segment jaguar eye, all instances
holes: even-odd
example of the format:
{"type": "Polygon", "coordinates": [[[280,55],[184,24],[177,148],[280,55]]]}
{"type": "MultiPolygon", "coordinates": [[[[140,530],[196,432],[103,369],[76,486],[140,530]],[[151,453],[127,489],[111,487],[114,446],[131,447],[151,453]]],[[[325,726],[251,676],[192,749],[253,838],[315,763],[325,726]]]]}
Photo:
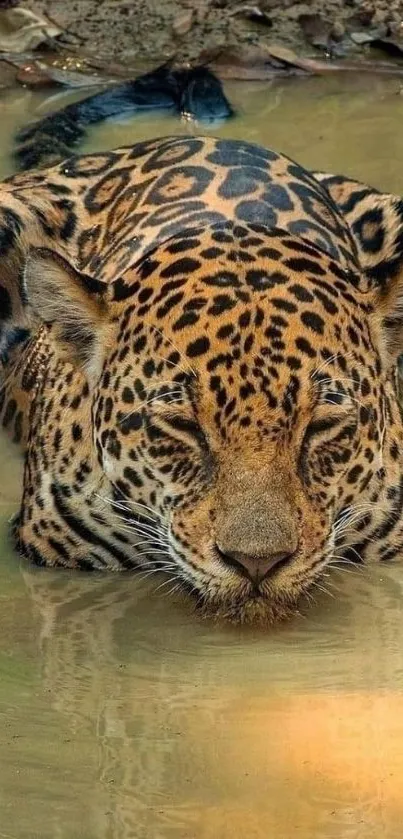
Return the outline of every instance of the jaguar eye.
{"type": "Polygon", "coordinates": [[[165,411],[153,416],[153,420],[163,429],[168,433],[189,443],[196,443],[204,452],[209,453],[209,447],[207,439],[202,429],[197,421],[193,418],[187,417],[182,414],[174,412],[165,411]]]}
{"type": "Polygon", "coordinates": [[[178,414],[170,415],[164,416],[164,421],[171,426],[173,430],[190,435],[197,439],[201,438],[205,439],[204,433],[196,420],[178,414]]]}
{"type": "Polygon", "coordinates": [[[355,412],[347,415],[345,413],[337,415],[316,418],[307,426],[301,446],[299,460],[299,470],[303,478],[308,479],[308,457],[314,450],[318,456],[324,454],[331,455],[335,463],[344,464],[351,456],[351,443],[357,428],[357,417],[355,412]]]}
{"type": "Polygon", "coordinates": [[[333,416],[331,417],[325,417],[312,421],[308,426],[305,432],[303,443],[304,446],[308,446],[313,438],[322,436],[327,432],[331,431],[342,423],[344,418],[341,416],[333,416]]]}

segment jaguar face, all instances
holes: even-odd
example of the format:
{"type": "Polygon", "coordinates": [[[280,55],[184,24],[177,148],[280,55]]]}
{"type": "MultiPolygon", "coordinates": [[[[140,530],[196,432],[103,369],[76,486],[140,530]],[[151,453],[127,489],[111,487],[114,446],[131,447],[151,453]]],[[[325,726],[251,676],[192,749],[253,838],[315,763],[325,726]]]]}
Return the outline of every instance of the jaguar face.
{"type": "MultiPolygon", "coordinates": [[[[243,285],[210,289],[208,276],[186,278],[182,284],[162,294],[159,265],[154,268],[138,295],[148,298],[141,314],[136,296],[118,317],[118,349],[105,362],[95,413],[98,449],[104,470],[124,504],[136,516],[145,504],[154,524],[159,550],[166,552],[166,568],[195,591],[207,608],[246,620],[277,617],[295,606],[302,592],[311,586],[338,551],[337,522],[347,521],[349,508],[363,510],[382,464],[380,443],[383,432],[382,385],[374,386],[375,369],[379,377],[381,364],[368,327],[369,300],[337,268],[309,255],[305,272],[279,270],[278,260],[267,259],[246,270],[243,285]],[[248,283],[249,273],[259,277],[260,289],[248,283]]],[[[137,529],[147,535],[147,521],[137,529]]]]}
{"type": "MultiPolygon", "coordinates": [[[[385,476],[384,456],[386,415],[396,408],[389,367],[382,355],[382,341],[371,290],[315,248],[278,231],[264,237],[257,228],[245,227],[241,243],[239,230],[235,249],[233,237],[205,230],[160,246],[105,292],[61,267],[49,264],[46,253],[40,260],[41,295],[46,284],[43,277],[65,272],[56,281],[74,303],[75,330],[66,327],[66,316],[52,326],[55,342],[80,346],[76,361],[87,368],[92,433],[87,438],[113,526],[129,547],[133,563],[167,572],[169,581],[189,589],[207,612],[246,622],[269,622],[294,612],[302,593],[311,588],[348,545],[357,543],[357,532],[375,524],[370,508],[385,476]]],[[[378,501],[379,512],[388,511],[391,502],[378,501]]],[[[95,494],[92,474],[88,495],[95,494]]]]}

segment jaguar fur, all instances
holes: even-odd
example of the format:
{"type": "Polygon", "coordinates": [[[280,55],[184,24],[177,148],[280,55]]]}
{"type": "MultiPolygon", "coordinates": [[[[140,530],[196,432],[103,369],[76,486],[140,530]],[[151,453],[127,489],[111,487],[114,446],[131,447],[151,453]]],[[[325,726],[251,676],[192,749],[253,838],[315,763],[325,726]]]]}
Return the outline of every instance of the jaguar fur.
{"type": "Polygon", "coordinates": [[[14,176],[1,185],[0,278],[3,348],[2,424],[25,451],[24,487],[14,534],[21,553],[38,564],[97,570],[160,569],[194,595],[205,611],[239,621],[271,623],[296,611],[300,598],[339,557],[368,562],[398,558],[403,548],[403,498],[402,419],[397,390],[396,363],[401,350],[403,201],[344,178],[307,171],[280,154],[241,141],[169,137],[102,154],[73,157],[53,168],[14,176]]]}

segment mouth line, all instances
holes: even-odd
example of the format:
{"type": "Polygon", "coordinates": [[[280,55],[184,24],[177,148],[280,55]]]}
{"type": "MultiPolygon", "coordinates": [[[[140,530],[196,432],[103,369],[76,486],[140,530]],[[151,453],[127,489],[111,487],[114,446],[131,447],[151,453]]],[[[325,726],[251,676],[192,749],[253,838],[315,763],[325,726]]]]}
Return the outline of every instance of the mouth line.
{"type": "Polygon", "coordinates": [[[321,552],[321,558],[322,568],[310,579],[303,578],[291,587],[276,590],[267,585],[255,585],[250,581],[243,580],[242,590],[232,591],[219,587],[209,590],[201,585],[195,585],[192,579],[187,579],[182,573],[178,579],[180,589],[192,603],[196,613],[204,619],[211,619],[244,626],[272,628],[296,617],[305,611],[305,606],[302,610],[300,605],[305,603],[304,597],[321,577],[323,572],[326,568],[326,552],[321,552]]]}
{"type": "MultiPolygon", "coordinates": [[[[167,554],[177,567],[177,581],[183,591],[199,604],[227,605],[233,608],[242,608],[245,603],[252,603],[288,605],[294,603],[310,589],[321,576],[333,559],[334,545],[331,532],[320,548],[304,559],[310,563],[308,567],[295,569],[295,575],[291,574],[282,581],[283,567],[290,565],[288,557],[280,561],[276,567],[277,573],[268,575],[258,582],[245,575],[239,576],[238,585],[233,588],[226,585],[227,581],[212,574],[196,574],[197,566],[192,567],[185,556],[178,555],[177,546],[171,544],[171,550],[167,549],[167,554]]],[[[147,549],[143,548],[143,563],[148,562],[157,571],[164,573],[165,560],[154,555],[156,544],[151,536],[146,537],[147,549]]],[[[136,518],[139,523],[142,514],[136,518]]]]}

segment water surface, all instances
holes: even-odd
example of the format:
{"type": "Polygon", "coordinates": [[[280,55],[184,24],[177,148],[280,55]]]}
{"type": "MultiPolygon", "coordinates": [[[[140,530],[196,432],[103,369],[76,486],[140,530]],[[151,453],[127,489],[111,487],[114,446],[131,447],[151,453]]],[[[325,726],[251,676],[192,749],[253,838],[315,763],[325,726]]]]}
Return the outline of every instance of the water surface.
{"type": "MultiPolygon", "coordinates": [[[[267,634],[202,621],[189,601],[155,581],[135,576],[89,576],[31,569],[13,553],[7,538],[7,523],[18,502],[21,464],[16,452],[0,439],[0,509],[2,536],[0,571],[0,839],[247,839],[401,839],[403,758],[403,564],[335,574],[325,581],[330,593],[314,592],[314,603],[292,622],[267,634]]],[[[213,132],[259,142],[281,149],[307,166],[345,172],[382,188],[403,192],[403,149],[401,141],[403,101],[397,80],[335,77],[282,83],[274,87],[228,85],[228,93],[241,111],[237,119],[213,132]]],[[[196,133],[201,128],[172,118],[151,117],[101,127],[89,135],[85,150],[101,149],[167,133],[196,133]]],[[[23,90],[1,96],[1,175],[12,172],[10,153],[12,130],[49,106],[39,94],[23,90]]]]}

